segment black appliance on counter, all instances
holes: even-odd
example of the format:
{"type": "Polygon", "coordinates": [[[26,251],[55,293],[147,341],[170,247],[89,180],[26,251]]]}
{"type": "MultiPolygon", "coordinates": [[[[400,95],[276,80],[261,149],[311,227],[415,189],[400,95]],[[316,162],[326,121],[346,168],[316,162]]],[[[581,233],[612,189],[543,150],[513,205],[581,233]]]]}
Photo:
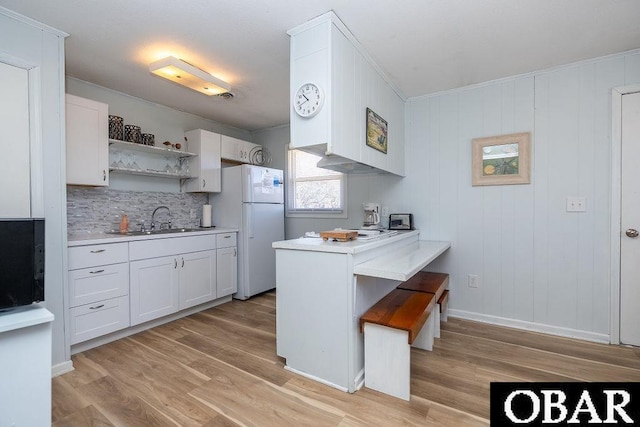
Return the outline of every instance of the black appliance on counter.
{"type": "Polygon", "coordinates": [[[28,218],[21,218],[17,219],[0,219],[0,310],[27,305],[37,302],[44,301],[44,219],[28,218]]]}
{"type": "Polygon", "coordinates": [[[390,214],[389,219],[389,225],[388,230],[414,230],[413,221],[413,215],[410,213],[393,213],[395,214],[390,214]]]}

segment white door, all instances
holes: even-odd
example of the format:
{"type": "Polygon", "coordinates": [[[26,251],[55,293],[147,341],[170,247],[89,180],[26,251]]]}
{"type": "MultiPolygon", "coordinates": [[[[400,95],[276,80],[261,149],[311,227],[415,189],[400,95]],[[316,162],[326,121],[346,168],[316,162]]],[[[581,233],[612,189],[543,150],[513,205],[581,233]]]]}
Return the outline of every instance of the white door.
{"type": "Polygon", "coordinates": [[[134,261],[130,262],[130,302],[131,326],[171,314],[179,310],[178,266],[178,256],[164,257],[134,261]]]}
{"type": "Polygon", "coordinates": [[[216,298],[216,251],[210,250],[181,255],[178,257],[180,309],[185,309],[206,302],[210,301],[216,298]]]}
{"type": "Polygon", "coordinates": [[[23,69],[0,62],[0,93],[2,97],[0,104],[0,150],[3,160],[0,169],[0,217],[31,217],[30,154],[28,70],[23,69]]]}
{"type": "Polygon", "coordinates": [[[217,290],[217,298],[233,294],[237,291],[237,251],[236,247],[229,247],[225,248],[217,249],[216,260],[217,258],[217,278],[216,282],[217,290]]]}
{"type": "Polygon", "coordinates": [[[108,105],[100,102],[71,95],[66,93],[66,134],[67,184],[97,186],[109,186],[109,179],[108,105]]]}
{"type": "Polygon", "coordinates": [[[620,343],[640,346],[640,236],[640,174],[638,163],[640,159],[640,93],[622,95],[622,190],[621,213],[621,250],[620,279],[621,283],[620,296],[620,343]]]}

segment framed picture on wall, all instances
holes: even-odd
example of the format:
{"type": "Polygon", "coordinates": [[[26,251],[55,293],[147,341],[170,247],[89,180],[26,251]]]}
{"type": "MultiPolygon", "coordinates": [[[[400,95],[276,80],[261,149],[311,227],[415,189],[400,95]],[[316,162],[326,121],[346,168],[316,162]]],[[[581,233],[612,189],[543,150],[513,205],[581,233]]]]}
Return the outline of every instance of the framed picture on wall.
{"type": "Polygon", "coordinates": [[[530,184],[530,132],[524,132],[490,137],[476,138],[472,140],[472,186],[493,185],[530,184]]]}
{"type": "Polygon", "coordinates": [[[366,145],[384,153],[387,154],[387,122],[372,110],[368,108],[366,110],[366,145]]]}

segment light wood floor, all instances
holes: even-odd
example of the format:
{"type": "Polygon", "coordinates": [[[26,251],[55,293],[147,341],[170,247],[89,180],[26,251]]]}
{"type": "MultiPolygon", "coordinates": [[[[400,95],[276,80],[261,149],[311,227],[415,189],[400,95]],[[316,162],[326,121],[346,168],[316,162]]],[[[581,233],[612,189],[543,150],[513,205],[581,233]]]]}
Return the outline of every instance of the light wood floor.
{"type": "Polygon", "coordinates": [[[640,352],[636,349],[595,344],[454,319],[443,325],[442,337],[436,340],[433,351],[411,350],[411,402],[405,402],[365,388],[353,394],[347,394],[283,370],[283,361],[276,355],[275,332],[275,293],[270,293],[245,301],[235,301],[73,356],[75,371],[53,378],[52,423],[56,426],[232,426],[243,425],[266,426],[362,426],[429,425],[462,426],[487,425],[489,413],[489,385],[491,381],[640,381],[640,352]]]}

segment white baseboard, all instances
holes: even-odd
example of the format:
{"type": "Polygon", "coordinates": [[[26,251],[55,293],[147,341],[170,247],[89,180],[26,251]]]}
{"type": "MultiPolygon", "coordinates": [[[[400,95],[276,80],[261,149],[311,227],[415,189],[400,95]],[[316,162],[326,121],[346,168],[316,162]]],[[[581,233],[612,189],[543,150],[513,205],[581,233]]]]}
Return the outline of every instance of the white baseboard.
{"type": "Polygon", "coordinates": [[[364,379],[364,367],[363,367],[356,376],[355,380],[354,381],[355,385],[355,389],[356,391],[361,389],[364,385],[365,380],[364,379]]]}
{"type": "Polygon", "coordinates": [[[448,313],[449,317],[453,317],[481,322],[531,331],[572,338],[601,343],[610,344],[610,336],[607,334],[602,334],[591,332],[531,322],[471,312],[449,308],[448,313]]]}
{"type": "Polygon", "coordinates": [[[315,381],[337,389],[344,392],[348,392],[348,389],[315,376],[306,373],[290,367],[285,364],[284,369],[294,373],[301,376],[308,378],[315,381]]]}
{"type": "Polygon", "coordinates": [[[65,361],[65,362],[52,366],[52,378],[66,373],[74,370],[74,367],[72,361],[65,361]]]}

